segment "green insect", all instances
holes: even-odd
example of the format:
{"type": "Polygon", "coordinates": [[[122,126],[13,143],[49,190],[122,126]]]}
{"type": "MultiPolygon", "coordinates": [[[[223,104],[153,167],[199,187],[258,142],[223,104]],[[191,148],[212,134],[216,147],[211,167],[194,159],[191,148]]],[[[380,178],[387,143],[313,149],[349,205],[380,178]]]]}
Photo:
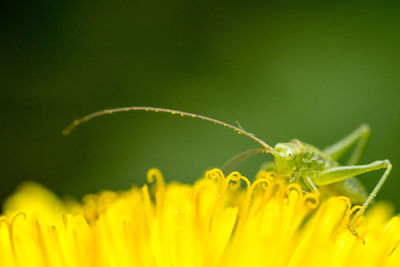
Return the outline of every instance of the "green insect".
{"type": "Polygon", "coordinates": [[[93,113],[75,121],[62,131],[64,135],[69,134],[73,128],[93,118],[107,114],[137,110],[157,112],[162,112],[206,120],[232,129],[238,133],[247,136],[261,145],[263,149],[253,149],[242,153],[231,159],[225,166],[225,171],[231,169],[241,161],[252,155],[259,153],[266,153],[271,154],[274,158],[274,162],[265,164],[266,169],[271,168],[279,175],[291,183],[298,183],[302,185],[303,191],[336,195],[343,195],[349,197],[353,204],[362,204],[362,209],[365,210],[373,200],[380,189],[388,177],[392,167],[389,160],[380,160],[364,165],[357,165],[368,139],[371,131],[367,125],[363,125],[349,135],[338,142],[322,150],[320,150],[310,145],[297,140],[286,143],[279,143],[272,147],[252,134],[240,128],[218,120],[204,116],[176,110],[162,108],[133,106],[133,107],[120,108],[105,110],[93,113]],[[375,187],[369,195],[363,186],[355,176],[380,169],[386,169],[375,187]],[[348,161],[346,166],[340,166],[337,161],[341,156],[355,145],[355,147],[348,161]]]}

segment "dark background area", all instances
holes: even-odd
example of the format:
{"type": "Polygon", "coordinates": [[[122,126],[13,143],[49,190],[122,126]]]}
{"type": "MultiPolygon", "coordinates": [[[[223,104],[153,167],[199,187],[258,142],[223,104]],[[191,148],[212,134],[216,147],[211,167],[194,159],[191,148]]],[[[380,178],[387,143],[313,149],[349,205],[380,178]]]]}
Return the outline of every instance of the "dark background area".
{"type": "MultiPolygon", "coordinates": [[[[145,183],[146,170],[157,166],[163,173],[167,181],[193,182],[209,168],[220,166],[233,155],[247,149],[257,147],[256,143],[227,129],[206,122],[162,114],[139,112],[108,116],[90,121],[65,138],[60,131],[74,119],[91,112],[108,108],[133,105],[145,105],[173,108],[206,115],[231,123],[239,121],[242,127],[272,145],[295,138],[322,148],[335,142],[363,123],[368,123],[372,130],[372,136],[361,163],[389,158],[393,165],[392,173],[377,199],[388,199],[400,207],[400,102],[400,7],[393,2],[374,4],[359,1],[351,3],[327,3],[311,2],[298,4],[257,1],[124,1],[87,2],[76,1],[54,2],[48,1],[3,3],[1,8],[0,77],[1,86],[0,141],[1,152],[0,202],[14,191],[17,185],[26,180],[39,182],[61,195],[72,195],[77,197],[104,189],[120,190],[145,183]]],[[[260,154],[239,167],[243,174],[252,178],[266,157],[260,154]]],[[[370,190],[376,184],[383,170],[359,177],[370,190]]]]}

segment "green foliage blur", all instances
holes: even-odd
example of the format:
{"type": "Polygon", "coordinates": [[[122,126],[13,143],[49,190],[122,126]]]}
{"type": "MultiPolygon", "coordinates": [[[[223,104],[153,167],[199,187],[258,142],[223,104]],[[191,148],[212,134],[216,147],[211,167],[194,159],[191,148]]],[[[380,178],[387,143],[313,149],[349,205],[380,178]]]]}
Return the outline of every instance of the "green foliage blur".
{"type": "MultiPolygon", "coordinates": [[[[392,160],[393,171],[377,198],[392,201],[399,211],[400,164],[400,7],[394,2],[367,3],[363,1],[349,3],[335,2],[284,3],[260,1],[100,1],[89,3],[82,1],[16,1],[3,6],[0,52],[1,93],[0,136],[1,157],[0,202],[10,195],[21,182],[29,180],[44,184],[61,196],[68,195],[77,197],[104,189],[121,190],[144,183],[147,169],[158,167],[168,181],[192,182],[203,175],[206,169],[220,166],[232,156],[247,149],[258,147],[256,143],[227,129],[206,122],[162,114],[139,112],[105,116],[83,125],[67,137],[61,136],[61,130],[74,119],[92,112],[108,108],[135,105],[145,105],[178,109],[210,116],[234,124],[237,120],[242,127],[272,145],[295,138],[322,148],[335,142],[363,123],[368,123],[373,131],[370,142],[362,158],[362,164],[385,158],[392,160]]],[[[272,158],[259,154],[245,163],[238,170],[252,178],[262,163],[272,158]]],[[[369,189],[376,184],[383,171],[359,176],[369,189]]]]}

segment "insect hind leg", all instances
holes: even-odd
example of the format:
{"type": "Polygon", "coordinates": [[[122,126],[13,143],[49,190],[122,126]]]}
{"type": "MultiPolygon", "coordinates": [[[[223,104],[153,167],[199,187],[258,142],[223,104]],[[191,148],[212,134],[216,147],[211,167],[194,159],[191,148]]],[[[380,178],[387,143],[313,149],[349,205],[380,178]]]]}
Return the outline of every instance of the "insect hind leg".
{"type": "Polygon", "coordinates": [[[389,160],[379,160],[366,165],[345,166],[335,167],[328,170],[319,175],[315,180],[317,185],[327,185],[332,184],[343,181],[351,177],[359,175],[368,172],[380,169],[386,169],[385,171],[372,191],[362,205],[356,212],[348,225],[350,232],[364,243],[365,241],[357,232],[353,227],[354,223],[362,214],[367,208],[374,199],[381,188],[385,182],[391,171],[392,166],[389,160]]]}
{"type": "Polygon", "coordinates": [[[390,173],[392,168],[392,166],[389,160],[385,160],[384,159],[383,164],[386,168],[386,169],[383,175],[378,182],[378,183],[370,194],[367,199],[362,206],[364,210],[365,210],[376,196],[376,195],[379,191],[383,185],[390,173]]]}
{"type": "Polygon", "coordinates": [[[349,165],[354,165],[358,163],[364,150],[369,138],[370,134],[370,130],[369,125],[363,124],[347,136],[340,140],[336,143],[324,149],[323,151],[334,160],[338,160],[341,156],[353,146],[356,145],[347,163],[349,165]]]}
{"type": "Polygon", "coordinates": [[[351,177],[357,176],[361,174],[381,169],[386,169],[384,173],[376,185],[363,204],[362,207],[365,210],[376,196],[379,191],[383,185],[390,173],[392,168],[392,166],[389,160],[380,160],[364,165],[344,166],[334,167],[323,172],[315,178],[314,182],[317,186],[324,185],[328,185],[343,181],[351,177]]]}

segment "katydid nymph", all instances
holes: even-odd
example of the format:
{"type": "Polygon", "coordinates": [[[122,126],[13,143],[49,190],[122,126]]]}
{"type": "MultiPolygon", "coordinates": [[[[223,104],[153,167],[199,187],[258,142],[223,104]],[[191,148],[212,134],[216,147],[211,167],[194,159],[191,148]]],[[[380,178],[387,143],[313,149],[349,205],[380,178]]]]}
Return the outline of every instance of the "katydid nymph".
{"type": "MultiPolygon", "coordinates": [[[[229,128],[253,140],[262,146],[262,148],[249,150],[238,155],[228,162],[225,169],[230,169],[238,163],[252,155],[259,153],[264,153],[271,154],[274,158],[274,162],[267,165],[267,168],[272,168],[276,174],[284,178],[289,183],[297,183],[301,185],[304,191],[318,193],[328,193],[336,195],[343,195],[349,197],[353,204],[363,204],[359,212],[361,214],[371,203],[389,175],[392,167],[389,160],[380,160],[367,164],[361,165],[357,165],[370,134],[370,130],[367,125],[363,125],[344,138],[332,145],[322,150],[320,150],[311,145],[295,140],[285,143],[279,143],[272,147],[257,137],[241,128],[206,116],[170,109],[151,107],[133,106],[122,108],[110,109],[96,112],[76,120],[67,127],[63,132],[64,136],[68,134],[77,126],[93,118],[104,115],[118,112],[137,111],[144,111],[161,112],[180,115],[205,120],[229,128]],[[367,194],[366,190],[355,176],[380,169],[386,169],[371,193],[367,194]],[[343,166],[339,165],[338,160],[345,152],[350,150],[353,146],[355,147],[348,160],[347,165],[343,166]]],[[[353,228],[349,227],[353,234],[357,235],[353,228]]]]}

